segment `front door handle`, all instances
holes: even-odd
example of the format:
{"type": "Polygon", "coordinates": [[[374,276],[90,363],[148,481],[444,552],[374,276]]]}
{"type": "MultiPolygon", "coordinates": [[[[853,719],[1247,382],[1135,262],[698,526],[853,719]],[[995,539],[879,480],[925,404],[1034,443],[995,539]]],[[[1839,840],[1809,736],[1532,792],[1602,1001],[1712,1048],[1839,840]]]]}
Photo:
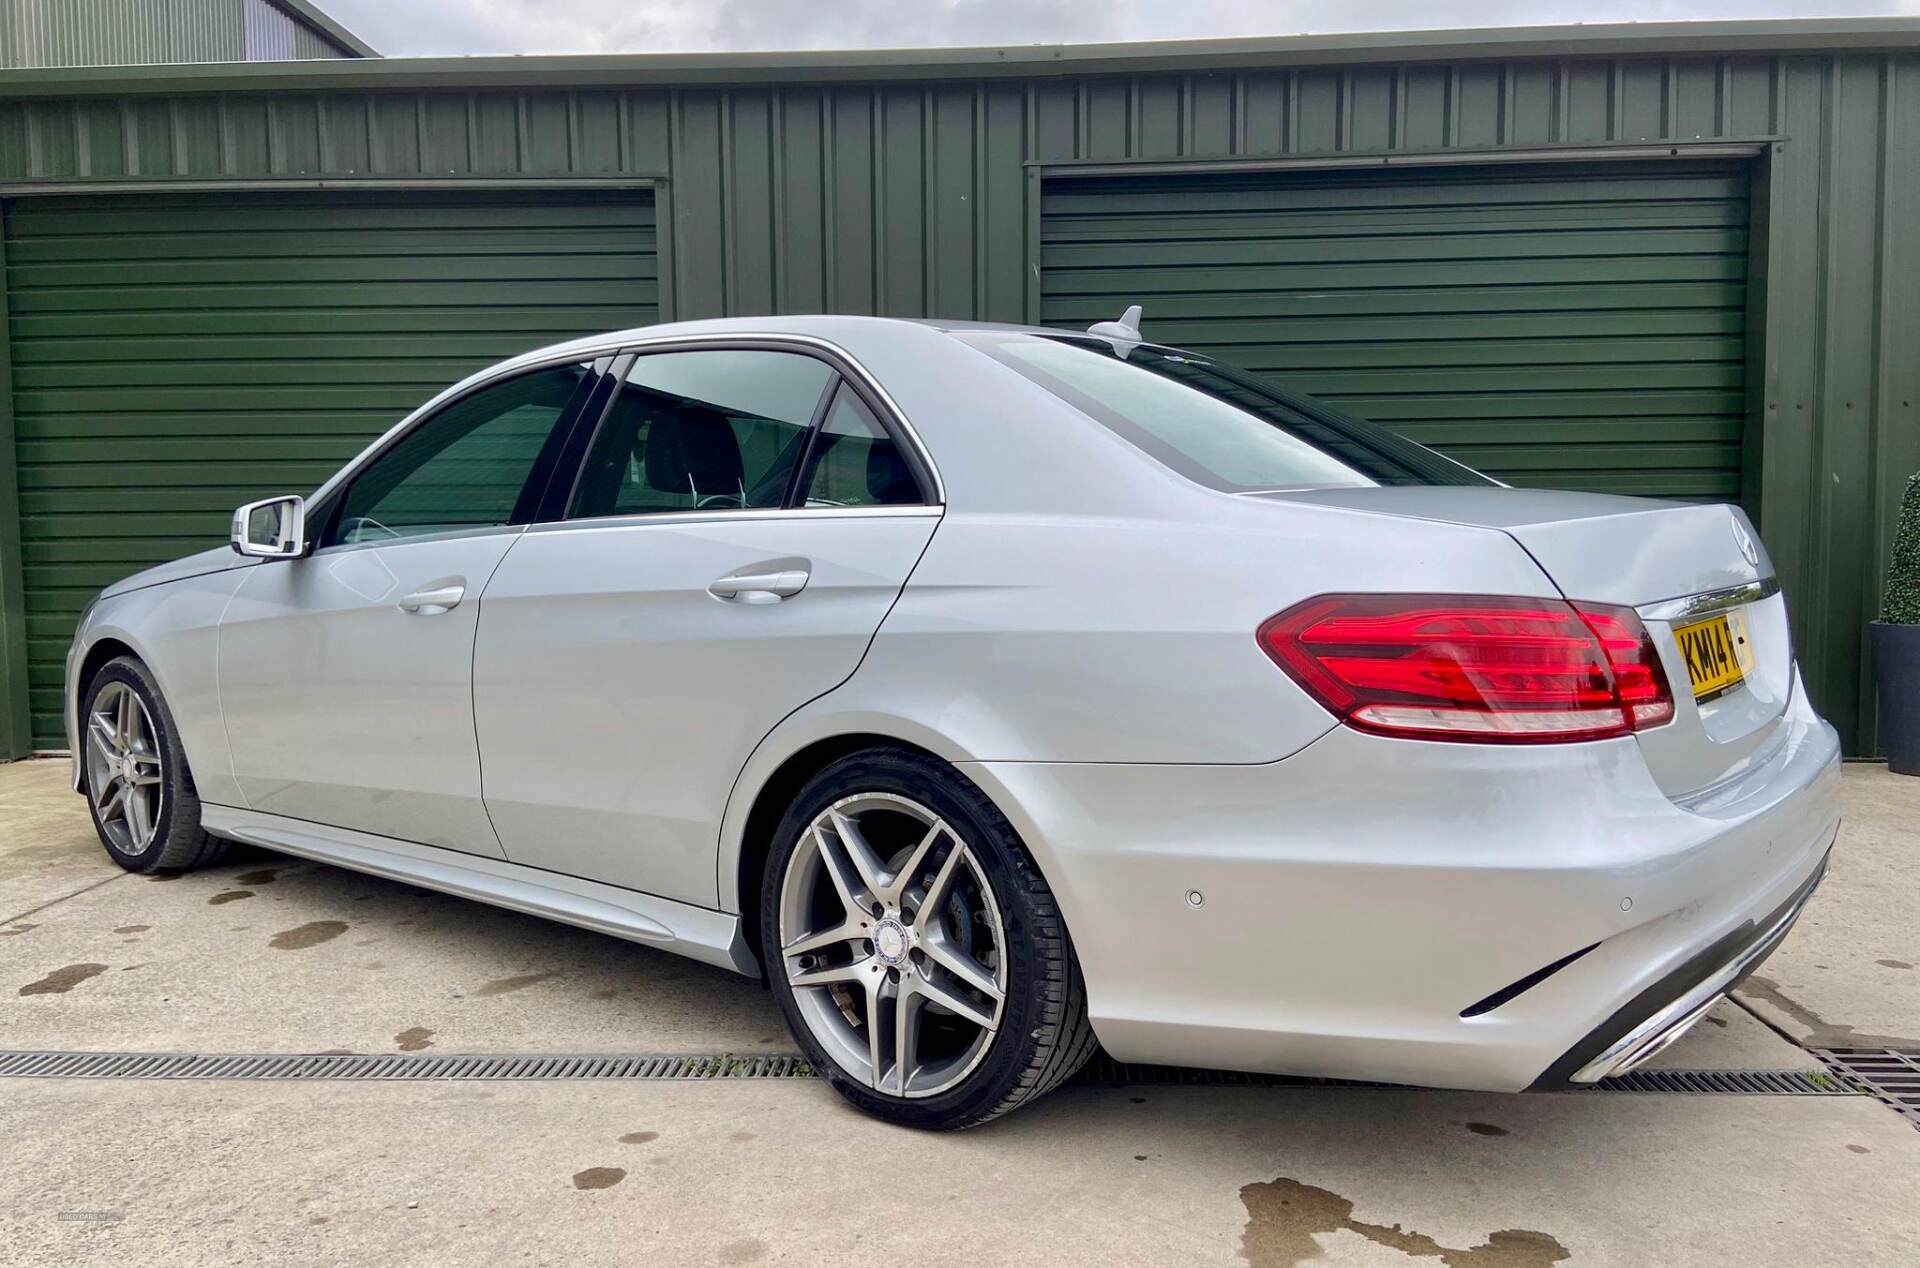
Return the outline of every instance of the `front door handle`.
{"type": "Polygon", "coordinates": [[[455,581],[418,590],[402,598],[398,605],[401,610],[410,614],[425,615],[441,614],[457,606],[464,598],[464,583],[455,581]]]}
{"type": "Polygon", "coordinates": [[[799,593],[809,581],[809,573],[802,569],[788,569],[761,574],[730,575],[714,580],[707,589],[718,598],[749,603],[766,603],[775,602],[799,593]]]}

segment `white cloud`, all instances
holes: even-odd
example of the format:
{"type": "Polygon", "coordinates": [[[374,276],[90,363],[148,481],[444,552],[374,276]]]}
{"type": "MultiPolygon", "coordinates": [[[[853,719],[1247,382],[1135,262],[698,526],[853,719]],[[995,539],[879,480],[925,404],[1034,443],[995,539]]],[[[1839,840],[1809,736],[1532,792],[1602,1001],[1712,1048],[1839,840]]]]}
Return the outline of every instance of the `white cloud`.
{"type": "Polygon", "coordinates": [[[1613,0],[1602,7],[1576,0],[1070,0],[318,0],[324,9],[390,56],[961,46],[1273,35],[1364,30],[1402,30],[1528,24],[1920,14],[1920,0],[1613,0]]]}

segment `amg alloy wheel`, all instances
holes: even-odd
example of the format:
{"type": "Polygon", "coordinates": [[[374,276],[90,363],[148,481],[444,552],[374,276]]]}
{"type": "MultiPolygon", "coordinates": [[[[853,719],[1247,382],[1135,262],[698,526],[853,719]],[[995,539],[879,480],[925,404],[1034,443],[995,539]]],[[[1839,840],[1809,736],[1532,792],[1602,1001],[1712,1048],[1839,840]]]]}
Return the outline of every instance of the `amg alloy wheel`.
{"type": "Polygon", "coordinates": [[[945,1091],[973,1071],[998,1032],[1006,991],[1003,919],[997,901],[968,845],[936,813],[908,798],[887,792],[844,797],[819,814],[804,832],[787,870],[780,902],[781,967],[813,1034],[843,1068],[879,1092],[917,1099],[945,1091]]]}
{"type": "Polygon", "coordinates": [[[229,845],[201,830],[200,805],[171,715],[148,668],[137,659],[122,656],[103,665],[86,686],[80,714],[83,787],[101,844],[120,866],[131,872],[177,871],[212,863],[225,854],[229,845]]]}
{"type": "Polygon", "coordinates": [[[1079,973],[1053,898],[1009,826],[979,791],[930,758],[904,750],[878,750],[844,759],[814,778],[791,809],[770,857],[762,910],[766,967],[798,1038],[835,1087],[861,1107],[897,1123],[949,1129],[984,1121],[1048,1090],[1080,1066],[1093,1049],[1079,973]]]}
{"type": "Polygon", "coordinates": [[[90,702],[84,724],[87,784],[101,835],[129,857],[138,857],[151,848],[158,831],[162,797],[163,767],[155,728],[147,708],[129,684],[120,680],[104,683],[90,702]]]}

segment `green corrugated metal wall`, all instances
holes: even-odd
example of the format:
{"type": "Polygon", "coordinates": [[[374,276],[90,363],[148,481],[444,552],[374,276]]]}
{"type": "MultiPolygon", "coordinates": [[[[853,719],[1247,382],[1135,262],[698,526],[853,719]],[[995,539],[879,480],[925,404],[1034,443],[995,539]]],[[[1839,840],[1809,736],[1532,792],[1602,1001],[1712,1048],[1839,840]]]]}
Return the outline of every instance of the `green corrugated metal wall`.
{"type": "Polygon", "coordinates": [[[1513,484],[1737,502],[1741,491],[1748,203],[1745,166],[1662,164],[1381,172],[1059,181],[1043,197],[1041,215],[1042,320],[1051,325],[1085,326],[1141,301],[1156,338],[1207,352],[1340,404],[1513,484]]]}
{"type": "Polygon", "coordinates": [[[1053,74],[947,82],[551,90],[518,88],[326,89],[114,97],[48,96],[0,102],[0,181],[13,184],[241,179],[664,177],[672,208],[661,224],[672,315],[830,310],[1019,320],[1040,315],[1039,192],[1088,163],[1210,164],[1455,156],[1566,145],[1602,147],[1752,139],[1753,215],[1743,485],[1791,594],[1798,646],[1815,699],[1858,752],[1873,749],[1871,683],[1863,668],[1864,624],[1875,609],[1898,487],[1920,456],[1920,256],[1902,237],[1920,200],[1920,54],[1905,48],[1885,53],[1623,56],[1336,66],[1263,65],[1092,77],[1053,74]]]}
{"type": "Polygon", "coordinates": [[[651,322],[659,315],[654,218],[650,193],[617,195],[336,195],[25,200],[8,207],[5,230],[32,733],[41,748],[61,745],[60,690],[65,646],[80,607],[100,587],[133,570],[222,541],[234,506],[271,493],[312,490],[369,441],[439,389],[507,355],[577,335],[651,322]]]}

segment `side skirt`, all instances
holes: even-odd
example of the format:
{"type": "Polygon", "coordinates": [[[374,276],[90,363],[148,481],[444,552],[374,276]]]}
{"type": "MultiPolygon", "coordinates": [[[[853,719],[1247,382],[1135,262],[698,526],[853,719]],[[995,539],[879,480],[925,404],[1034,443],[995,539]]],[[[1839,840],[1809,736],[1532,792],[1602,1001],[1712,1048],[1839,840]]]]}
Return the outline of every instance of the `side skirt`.
{"type": "Polygon", "coordinates": [[[202,826],[214,835],[451,894],[650,945],[756,978],[761,974],[737,916],[613,886],[491,858],[237,808],[202,803],[202,826]]]}

